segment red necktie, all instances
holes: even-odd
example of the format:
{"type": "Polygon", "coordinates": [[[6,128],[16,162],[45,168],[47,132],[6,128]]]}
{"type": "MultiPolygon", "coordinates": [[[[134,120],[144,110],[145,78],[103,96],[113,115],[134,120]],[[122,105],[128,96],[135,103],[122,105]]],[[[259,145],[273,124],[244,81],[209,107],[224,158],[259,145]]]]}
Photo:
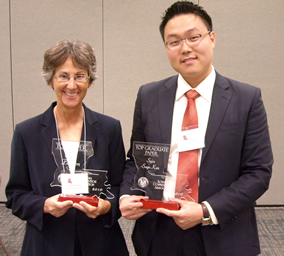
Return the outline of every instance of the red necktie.
{"type": "MultiPolygon", "coordinates": [[[[177,175],[176,184],[176,190],[175,197],[189,201],[198,202],[198,149],[188,151],[180,152],[179,155],[177,175]]],[[[188,102],[183,119],[182,127],[182,131],[193,129],[198,127],[198,119],[196,107],[195,103],[195,99],[199,97],[199,93],[194,90],[190,90],[185,94],[188,99],[188,102]]],[[[186,139],[185,135],[183,139],[186,139]]]]}

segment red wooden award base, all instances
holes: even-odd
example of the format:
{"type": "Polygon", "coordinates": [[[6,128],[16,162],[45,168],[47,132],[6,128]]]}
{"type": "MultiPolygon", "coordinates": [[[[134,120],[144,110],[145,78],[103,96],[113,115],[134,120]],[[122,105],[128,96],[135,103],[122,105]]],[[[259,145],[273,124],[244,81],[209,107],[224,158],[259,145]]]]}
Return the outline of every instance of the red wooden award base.
{"type": "Polygon", "coordinates": [[[142,199],[139,201],[143,203],[143,204],[142,208],[155,209],[160,208],[164,208],[170,210],[179,210],[179,204],[176,202],[165,201],[153,200],[147,199],[149,200],[142,199]]]}
{"type": "Polygon", "coordinates": [[[90,196],[78,195],[60,195],[58,199],[59,202],[61,202],[69,200],[73,201],[73,203],[80,203],[78,202],[83,201],[91,205],[96,207],[98,206],[99,198],[95,196],[94,197],[90,196]]]}

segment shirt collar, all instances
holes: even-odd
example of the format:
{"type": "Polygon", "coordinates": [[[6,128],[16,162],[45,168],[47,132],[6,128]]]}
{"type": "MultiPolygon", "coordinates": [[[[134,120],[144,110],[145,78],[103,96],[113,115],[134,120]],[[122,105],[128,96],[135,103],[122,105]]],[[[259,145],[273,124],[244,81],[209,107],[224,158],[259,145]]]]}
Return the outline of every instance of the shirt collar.
{"type": "MultiPolygon", "coordinates": [[[[213,90],[216,77],[216,73],[214,68],[212,65],[212,70],[210,74],[195,88],[193,89],[195,90],[207,101],[210,102],[212,97],[213,90]]],[[[179,74],[177,83],[178,85],[176,95],[176,101],[180,99],[185,93],[193,88],[189,85],[181,75],[182,74],[179,74]]]]}

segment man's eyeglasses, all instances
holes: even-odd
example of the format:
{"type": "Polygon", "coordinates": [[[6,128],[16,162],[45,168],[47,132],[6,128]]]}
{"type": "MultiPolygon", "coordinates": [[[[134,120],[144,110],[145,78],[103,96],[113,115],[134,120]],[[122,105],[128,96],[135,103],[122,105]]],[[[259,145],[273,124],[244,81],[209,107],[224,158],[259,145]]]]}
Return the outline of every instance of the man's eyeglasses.
{"type": "Polygon", "coordinates": [[[84,83],[91,77],[84,74],[77,74],[73,76],[67,75],[69,74],[61,74],[59,75],[54,76],[59,83],[61,83],[68,82],[71,78],[72,77],[73,77],[76,82],[80,83],[84,83]]]}
{"type": "Polygon", "coordinates": [[[188,46],[193,46],[197,45],[201,41],[204,36],[211,33],[213,31],[208,31],[205,33],[201,34],[197,34],[191,35],[187,37],[181,39],[175,40],[171,40],[166,42],[165,44],[168,49],[172,50],[180,48],[182,44],[182,42],[184,39],[188,46]]]}

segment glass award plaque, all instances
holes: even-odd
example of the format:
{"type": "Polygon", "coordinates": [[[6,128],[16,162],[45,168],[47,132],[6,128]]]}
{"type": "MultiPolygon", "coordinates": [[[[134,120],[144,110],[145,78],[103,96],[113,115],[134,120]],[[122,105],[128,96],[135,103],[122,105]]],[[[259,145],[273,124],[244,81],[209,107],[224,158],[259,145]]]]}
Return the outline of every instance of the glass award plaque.
{"type": "Polygon", "coordinates": [[[165,208],[171,210],[178,210],[179,206],[177,202],[162,201],[165,181],[167,174],[167,167],[170,145],[166,144],[151,143],[145,142],[133,142],[133,152],[132,152],[137,170],[131,190],[139,190],[141,191],[150,198],[147,200],[140,200],[143,204],[143,208],[155,209],[160,208],[165,208]]]}
{"type": "Polygon", "coordinates": [[[111,186],[108,182],[107,170],[102,170],[86,169],[88,159],[93,156],[94,152],[91,141],[83,141],[77,142],[78,146],[77,153],[74,160],[74,166],[69,166],[70,162],[66,156],[62,142],[58,139],[54,138],[52,142],[52,151],[57,167],[54,173],[54,179],[50,186],[61,186],[62,193],[58,200],[59,202],[70,200],[76,203],[84,201],[94,206],[98,206],[99,198],[108,199],[114,198],[114,195],[110,192],[111,186]]]}

